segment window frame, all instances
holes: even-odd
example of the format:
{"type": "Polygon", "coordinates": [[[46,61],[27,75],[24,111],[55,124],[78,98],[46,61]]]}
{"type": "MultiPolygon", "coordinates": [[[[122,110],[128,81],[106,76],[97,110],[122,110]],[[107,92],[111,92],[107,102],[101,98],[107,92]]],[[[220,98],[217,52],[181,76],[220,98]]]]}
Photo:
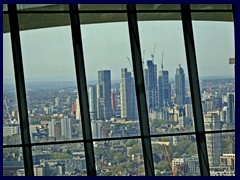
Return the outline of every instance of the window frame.
{"type": "Polygon", "coordinates": [[[16,4],[11,4],[3,13],[9,15],[10,33],[11,37],[16,89],[19,112],[19,117],[21,132],[22,144],[3,145],[3,148],[8,148],[21,147],[23,152],[24,166],[26,176],[34,176],[33,160],[32,155],[32,146],[73,143],[83,143],[85,150],[85,157],[88,176],[96,176],[96,171],[93,141],[104,141],[141,138],[144,161],[145,172],[146,176],[154,176],[154,166],[152,153],[151,138],[156,137],[191,135],[195,135],[196,139],[201,176],[210,176],[208,157],[206,142],[206,134],[234,132],[235,134],[235,129],[214,131],[205,131],[204,124],[201,102],[197,64],[192,25],[191,12],[209,13],[216,12],[229,12],[233,13],[234,19],[234,28],[235,26],[235,6],[233,9],[199,10],[192,10],[189,4],[181,4],[180,9],[178,10],[136,10],[136,4],[126,4],[126,10],[79,10],[78,4],[69,4],[69,10],[61,11],[62,10],[44,11],[33,11],[29,10],[23,11],[17,10],[16,4]],[[83,136],[83,140],[76,140],[55,142],[35,143],[31,142],[28,117],[26,95],[25,83],[22,60],[21,42],[18,18],[18,13],[22,14],[33,13],[45,14],[43,13],[67,13],[70,17],[70,24],[72,32],[72,38],[74,54],[78,93],[81,112],[83,136]],[[133,66],[135,81],[136,95],[138,108],[140,129],[141,135],[139,136],[127,137],[111,138],[93,139],[91,129],[91,123],[88,98],[86,77],[82,44],[79,13],[122,13],[127,14],[128,20],[128,24],[133,66]],[[154,135],[150,134],[145,90],[144,83],[140,44],[136,13],[147,13],[170,13],[177,12],[181,13],[187,63],[188,67],[189,81],[192,97],[192,102],[195,128],[195,132],[154,135]]]}

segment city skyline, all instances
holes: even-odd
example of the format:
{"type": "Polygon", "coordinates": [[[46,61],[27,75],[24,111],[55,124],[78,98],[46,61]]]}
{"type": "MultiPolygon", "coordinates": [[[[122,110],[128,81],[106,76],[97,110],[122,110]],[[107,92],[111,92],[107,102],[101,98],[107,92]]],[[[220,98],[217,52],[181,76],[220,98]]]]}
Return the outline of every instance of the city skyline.
{"type": "Polygon", "coordinates": [[[235,116],[235,37],[234,8],[232,4],[181,4],[171,5],[153,4],[131,5],[92,5],[86,4],[73,5],[63,4],[30,9],[23,8],[32,5],[4,5],[4,32],[12,32],[13,48],[11,44],[10,33],[3,33],[3,176],[138,176],[235,176],[236,169],[235,148],[236,139],[235,116]],[[13,55],[15,63],[23,63],[23,67],[19,66],[13,69],[13,55]],[[193,68],[188,70],[186,57],[193,68]],[[79,16],[80,28],[75,26],[79,16]],[[14,83],[14,73],[16,73],[17,83],[14,83]],[[110,11],[101,11],[104,7],[110,11]],[[120,11],[111,10],[120,8],[120,11]]]}
{"type": "MultiPolygon", "coordinates": [[[[104,175],[106,167],[110,169],[109,174],[112,175],[116,174],[114,164],[121,166],[119,173],[124,175],[125,171],[125,163],[129,164],[134,171],[128,173],[132,175],[139,175],[143,172],[139,167],[143,161],[141,153],[141,149],[137,148],[141,144],[134,141],[137,139],[128,139],[128,137],[140,136],[140,129],[134,89],[132,73],[125,68],[121,69],[121,81],[115,85],[111,81],[111,70],[102,70],[95,72],[98,76],[98,82],[88,86],[88,95],[90,119],[93,139],[98,139],[98,141],[94,141],[94,149],[96,165],[101,164],[101,168],[99,168],[99,175],[104,175]],[[115,141],[105,141],[100,139],[109,138],[118,138],[123,136],[127,139],[115,141]],[[109,153],[114,159],[109,158],[109,153]],[[104,161],[110,162],[107,165],[104,161]]],[[[184,70],[178,64],[175,75],[176,77],[173,87],[168,78],[168,70],[160,70],[158,78],[155,72],[157,67],[152,61],[148,61],[148,67],[145,71],[145,77],[148,87],[146,88],[147,102],[150,102],[149,97],[156,100],[163,99],[163,104],[159,102],[148,108],[149,126],[150,134],[155,136],[151,140],[153,151],[156,174],[164,172],[168,175],[199,175],[199,163],[196,148],[196,139],[194,129],[194,119],[191,101],[191,97],[187,96],[182,101],[182,97],[178,98],[177,91],[184,91],[185,96],[189,87],[183,88],[184,80],[184,70]],[[163,148],[167,148],[169,152],[174,171],[168,171],[169,166],[166,162],[166,155],[163,148]],[[191,134],[184,136],[166,136],[165,139],[155,138],[162,134],[175,133],[184,133],[184,131],[191,134]],[[148,92],[154,92],[156,97],[152,94],[148,92]],[[175,88],[175,92],[171,90],[175,88]]],[[[83,138],[82,129],[82,121],[80,111],[77,87],[67,86],[59,88],[61,83],[53,88],[44,88],[40,85],[27,92],[28,100],[27,98],[29,118],[31,142],[35,143],[42,142],[54,142],[78,140],[83,138]]],[[[213,80],[203,81],[201,94],[202,100],[204,120],[204,126],[206,131],[221,131],[225,129],[231,129],[235,127],[235,85],[233,80],[213,80]]],[[[72,144],[72,147],[65,151],[66,147],[57,144],[50,148],[44,147],[44,153],[35,147],[33,151],[34,173],[38,175],[80,175],[86,172],[84,149],[79,149],[76,144],[72,144]],[[61,171],[56,171],[56,169],[64,169],[61,171]],[[52,154],[56,154],[56,159],[52,154]]],[[[208,152],[208,159],[211,172],[211,175],[216,172],[211,169],[217,170],[216,174],[226,172],[231,175],[235,175],[235,143],[234,134],[229,134],[209,133],[206,137],[206,141],[208,152]]],[[[5,95],[4,124],[3,129],[4,145],[19,143],[16,138],[20,136],[20,129],[18,119],[17,100],[12,97],[13,93],[5,95]]],[[[22,163],[22,154],[16,151],[11,156],[4,155],[9,159],[4,159],[4,168],[7,168],[8,163],[22,163]],[[19,159],[14,161],[15,157],[19,159]]],[[[21,175],[22,169],[20,165],[16,171],[17,175],[21,175]]],[[[5,154],[9,151],[6,148],[5,154]]]]}
{"type": "MultiPolygon", "coordinates": [[[[23,54],[24,69],[26,82],[37,81],[75,81],[76,78],[75,73],[73,53],[71,42],[70,27],[47,28],[45,29],[24,31],[20,32],[23,54]],[[54,49],[50,50],[44,45],[48,44],[54,49]],[[31,52],[25,51],[31,47],[31,52]],[[35,46],[30,45],[35,44],[35,46]]],[[[122,68],[133,69],[126,58],[131,58],[128,30],[126,23],[103,23],[105,24],[86,25],[82,25],[82,34],[85,63],[86,75],[88,81],[97,80],[97,75],[94,74],[97,70],[106,69],[112,70],[112,80],[120,80],[120,75],[118,72],[122,68]],[[90,42],[88,39],[92,39],[90,42]]],[[[233,32],[233,23],[225,22],[200,22],[194,21],[193,24],[195,39],[196,53],[198,61],[198,65],[199,77],[209,76],[234,77],[234,71],[232,66],[228,64],[228,59],[235,56],[233,32]],[[218,69],[218,71],[212,71],[212,69],[218,69]]],[[[140,44],[141,42],[142,55],[144,58],[144,67],[146,67],[147,60],[151,59],[151,55],[155,43],[154,61],[159,67],[163,56],[164,69],[168,69],[170,74],[169,78],[174,80],[175,64],[181,64],[186,73],[187,69],[183,37],[180,21],[163,22],[159,21],[155,22],[139,22],[140,44]],[[176,27],[180,31],[175,31],[176,27]]],[[[3,75],[4,81],[13,81],[13,67],[11,49],[10,37],[9,33],[4,33],[3,38],[4,43],[3,50],[3,75]]],[[[188,72],[185,76],[188,77],[188,72]]]]}

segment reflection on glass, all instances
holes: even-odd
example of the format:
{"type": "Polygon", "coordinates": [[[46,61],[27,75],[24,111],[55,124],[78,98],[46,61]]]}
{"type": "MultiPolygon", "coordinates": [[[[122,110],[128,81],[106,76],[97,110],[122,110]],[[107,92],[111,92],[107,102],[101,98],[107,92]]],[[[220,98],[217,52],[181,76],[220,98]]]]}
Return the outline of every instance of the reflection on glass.
{"type": "Polygon", "coordinates": [[[21,159],[22,153],[22,149],[20,148],[4,148],[3,151],[3,176],[25,176],[24,165],[22,157],[21,159]]]}
{"type": "Polygon", "coordinates": [[[141,142],[139,139],[130,139],[128,140],[105,141],[100,141],[94,142],[94,148],[95,158],[97,173],[98,176],[138,176],[145,175],[144,164],[141,142]]]}
{"type": "MultiPolygon", "coordinates": [[[[31,137],[33,142],[46,142],[67,140],[82,139],[82,132],[79,103],[76,84],[75,68],[71,38],[71,31],[69,26],[63,26],[65,27],[46,28],[48,29],[20,31],[25,77],[27,98],[31,137]]],[[[37,17],[33,15],[31,21],[38,21],[38,15],[37,17]]],[[[42,20],[48,21],[46,20],[43,13],[42,20]]],[[[20,25],[24,25],[24,21],[20,21],[20,25]]],[[[24,19],[24,15],[21,15],[20,19],[24,19]]]]}
{"type": "MultiPolygon", "coordinates": [[[[84,56],[86,68],[86,73],[88,88],[89,108],[91,119],[92,130],[94,139],[103,138],[134,136],[140,135],[135,87],[132,67],[130,45],[129,40],[127,22],[121,23],[109,23],[89,25],[81,25],[84,56]]],[[[98,19],[111,17],[114,16],[120,16],[124,17],[126,22],[126,14],[99,14],[98,19]]],[[[80,15],[80,22],[82,19],[82,15],[80,15]]],[[[92,14],[87,15],[91,18],[92,14]]]]}
{"type": "MultiPolygon", "coordinates": [[[[181,21],[174,20],[176,21],[138,21],[139,32],[142,51],[142,55],[144,72],[144,77],[148,109],[151,135],[152,134],[173,133],[194,131],[192,106],[190,89],[188,79],[188,75],[186,59],[185,55],[184,42],[181,21]]],[[[167,16],[169,14],[153,13],[150,15],[161,20],[161,17],[167,16]]],[[[142,17],[146,14],[138,13],[138,20],[142,20],[142,17]]],[[[176,13],[174,14],[180,19],[180,14],[176,13]]]]}
{"type": "Polygon", "coordinates": [[[201,96],[204,119],[205,129],[209,131],[218,130],[231,129],[235,129],[235,64],[234,31],[233,22],[215,22],[197,21],[193,21],[193,26],[196,50],[197,62],[200,81],[201,96]]]}
{"type": "MultiPolygon", "coordinates": [[[[47,29],[41,29],[44,28],[48,28],[48,31],[51,27],[53,27],[52,31],[55,31],[55,33],[57,29],[54,29],[57,27],[62,27],[59,29],[64,29],[62,26],[66,26],[70,25],[70,21],[69,16],[68,14],[60,13],[46,13],[48,14],[42,13],[32,13],[34,14],[28,13],[20,13],[18,14],[19,22],[19,27],[20,31],[29,30],[33,30],[36,32],[47,30],[47,29]]],[[[36,43],[39,42],[38,38],[43,37],[37,33],[37,34],[34,35],[38,36],[34,38],[36,43]]],[[[71,34],[67,33],[66,33],[69,38],[71,37],[71,34]]],[[[68,28],[70,33],[71,32],[70,30],[70,26],[66,28],[67,30],[68,28]]],[[[53,39],[55,37],[51,35],[53,39]]],[[[44,39],[47,37],[45,36],[43,39],[44,39]]],[[[70,41],[70,39],[67,41],[69,41],[68,44],[70,41]]],[[[64,36],[61,34],[60,34],[60,35],[64,36]]],[[[51,46],[54,47],[56,46],[51,46]]]]}
{"type": "MultiPolygon", "coordinates": [[[[8,33],[4,33],[3,38],[3,144],[21,144],[20,126],[18,109],[16,92],[15,81],[13,64],[13,60],[11,48],[11,43],[10,34],[8,33]]],[[[8,15],[4,15],[6,19],[8,19],[8,15]]]]}
{"type": "Polygon", "coordinates": [[[180,5],[178,4],[137,4],[136,7],[137,10],[157,10],[155,11],[160,10],[180,10],[180,5]]]}
{"type": "Polygon", "coordinates": [[[228,10],[232,9],[232,5],[230,4],[191,4],[190,6],[192,10],[204,10],[202,11],[207,10],[228,10]]]}
{"type": "Polygon", "coordinates": [[[99,11],[104,10],[126,10],[126,5],[124,4],[79,4],[78,7],[80,11],[83,10],[91,10],[89,11],[94,10],[98,11],[101,10],[99,11]]]}
{"type": "Polygon", "coordinates": [[[17,10],[20,11],[54,11],[61,10],[59,11],[67,10],[69,9],[69,5],[65,4],[17,4],[17,10]]]}
{"type": "Polygon", "coordinates": [[[7,4],[3,4],[3,11],[8,11],[8,7],[7,4]]]}
{"type": "Polygon", "coordinates": [[[233,21],[233,17],[232,13],[228,13],[216,12],[207,13],[197,12],[193,12],[191,16],[192,20],[202,21],[210,23],[210,22],[207,21],[214,21],[213,24],[217,23],[217,21],[219,21],[223,23],[225,21],[233,22],[231,21],[233,21]]]}
{"type": "Polygon", "coordinates": [[[155,171],[155,175],[158,176],[200,176],[199,162],[197,153],[196,138],[194,135],[189,135],[187,136],[176,136],[156,138],[152,138],[152,144],[153,156],[155,171]]]}
{"type": "Polygon", "coordinates": [[[75,144],[65,144],[57,145],[39,146],[35,146],[32,148],[33,154],[34,176],[85,176],[86,174],[86,164],[85,157],[84,148],[82,143],[77,143],[75,144]]]}
{"type": "Polygon", "coordinates": [[[223,134],[217,133],[213,133],[215,134],[207,134],[206,137],[207,148],[209,164],[210,168],[210,175],[213,176],[235,176],[235,133],[221,133],[223,134]]]}
{"type": "MultiPolygon", "coordinates": [[[[9,22],[9,18],[8,14],[3,14],[3,33],[6,33],[4,34],[8,33],[10,30],[9,22]]],[[[9,34],[8,36],[10,37],[9,34]]],[[[5,36],[7,35],[3,35],[5,36]]]]}
{"type": "MultiPolygon", "coordinates": [[[[125,22],[127,21],[126,14],[124,13],[91,13],[93,14],[85,13],[80,13],[80,17],[81,25],[88,24],[88,25],[93,24],[95,24],[92,26],[106,26],[98,23],[108,23],[113,22],[111,23],[121,22],[125,22]]],[[[127,28],[127,25],[123,25],[126,26],[127,28]]],[[[99,37],[101,36],[100,34],[99,37]]],[[[97,33],[96,35],[98,35],[97,33]]]]}

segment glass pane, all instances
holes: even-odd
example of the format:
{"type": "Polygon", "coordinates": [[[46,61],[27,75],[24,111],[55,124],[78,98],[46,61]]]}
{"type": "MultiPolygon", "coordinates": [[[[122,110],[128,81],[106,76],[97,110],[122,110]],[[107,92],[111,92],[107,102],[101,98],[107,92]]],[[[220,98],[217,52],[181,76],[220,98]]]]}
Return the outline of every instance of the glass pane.
{"type": "MultiPolygon", "coordinates": [[[[70,25],[70,18],[68,14],[62,14],[58,13],[58,14],[53,13],[45,14],[44,13],[34,14],[26,13],[28,14],[20,14],[18,15],[19,19],[19,27],[20,31],[34,29],[36,33],[37,30],[35,29],[44,28],[57,27],[61,26],[61,28],[63,28],[62,26],[65,26],[70,25]]],[[[70,26],[64,28],[69,29],[69,32],[71,32],[70,30],[70,26]]],[[[44,30],[40,29],[39,32],[41,31],[43,32],[44,30]]],[[[68,34],[69,37],[71,37],[71,34],[68,34]]],[[[55,28],[53,31],[56,30],[55,28]]],[[[63,44],[65,43],[60,43],[63,44]]]]}
{"type": "Polygon", "coordinates": [[[22,156],[22,149],[20,148],[3,148],[3,176],[25,176],[24,165],[23,161],[20,157],[22,156]]]}
{"type": "Polygon", "coordinates": [[[126,5],[124,4],[79,4],[78,7],[80,11],[83,10],[98,10],[96,11],[101,10],[126,10],[126,5]]]}
{"type": "Polygon", "coordinates": [[[210,169],[210,175],[213,176],[235,176],[235,133],[215,133],[213,134],[207,134],[206,137],[207,149],[208,153],[208,157],[210,169]]]}
{"type": "MultiPolygon", "coordinates": [[[[181,20],[181,17],[179,13],[138,13],[137,15],[138,21],[150,21],[163,20],[181,20]]],[[[179,21],[180,24],[181,21],[179,21]]],[[[140,38],[141,40],[141,37],[140,38]]]]}
{"type": "Polygon", "coordinates": [[[17,4],[17,10],[20,11],[25,11],[23,10],[28,11],[58,11],[58,10],[60,11],[69,10],[69,5],[65,4],[17,4]]]}
{"type": "MultiPolygon", "coordinates": [[[[8,14],[3,14],[3,33],[6,33],[10,32],[9,19],[9,18],[8,14]]],[[[11,36],[9,35],[8,35],[9,37],[11,36]]]]}
{"type": "MultiPolygon", "coordinates": [[[[3,36],[3,144],[21,144],[20,126],[18,108],[17,102],[16,89],[14,71],[13,62],[12,51],[10,33],[4,33],[3,36]]],[[[8,21],[8,16],[9,15],[3,15],[6,16],[6,20],[8,21]]],[[[6,25],[10,25],[7,21],[6,25]]]]}
{"type": "Polygon", "coordinates": [[[105,141],[100,141],[94,142],[94,148],[95,158],[97,173],[98,176],[140,176],[145,175],[144,165],[144,161],[143,156],[141,143],[140,139],[130,139],[128,140],[105,141]]]}
{"type": "Polygon", "coordinates": [[[204,115],[205,125],[206,130],[211,131],[215,130],[228,129],[235,129],[235,60],[234,32],[233,22],[224,22],[202,21],[193,21],[193,26],[195,42],[197,61],[200,83],[202,106],[204,115]],[[234,62],[230,61],[234,60],[234,62]]]}
{"type": "Polygon", "coordinates": [[[152,145],[153,157],[155,169],[155,175],[158,176],[200,176],[199,162],[197,152],[196,139],[195,135],[189,135],[185,136],[176,136],[166,137],[152,138],[152,145]]]}
{"type": "Polygon", "coordinates": [[[232,5],[230,4],[191,4],[190,6],[192,10],[204,10],[202,11],[207,10],[230,10],[232,9],[232,5]]]}
{"type": "Polygon", "coordinates": [[[218,12],[204,13],[206,12],[202,13],[203,12],[199,13],[198,13],[194,12],[193,14],[192,12],[191,18],[192,16],[192,20],[201,21],[206,21],[204,22],[208,23],[208,21],[214,21],[214,23],[218,23],[218,21],[226,21],[233,22],[233,17],[232,13],[226,13],[218,12]]]}
{"type": "MultiPolygon", "coordinates": [[[[184,132],[190,132],[194,131],[192,106],[190,89],[189,84],[187,67],[184,43],[182,28],[182,21],[138,21],[139,30],[144,72],[144,77],[148,109],[151,134],[173,133],[184,132]]],[[[164,16],[167,14],[158,13],[153,16],[158,17],[164,16]]],[[[180,14],[174,14],[180,18],[180,14]]],[[[139,17],[142,14],[138,14],[139,17]]]]}
{"type": "Polygon", "coordinates": [[[8,11],[8,7],[7,4],[3,4],[3,11],[8,11]]]}
{"type": "MultiPolygon", "coordinates": [[[[86,70],[86,77],[87,77],[89,105],[92,123],[93,138],[104,138],[133,136],[140,135],[138,116],[136,97],[132,66],[128,27],[126,22],[120,23],[109,23],[89,25],[81,25],[84,55],[86,70]]],[[[126,14],[121,14],[126,20],[126,14]]],[[[86,14],[90,17],[93,14],[86,14]]]]}
{"type": "Polygon", "coordinates": [[[32,148],[33,154],[34,176],[86,176],[86,163],[83,143],[77,143],[73,144],[69,144],[53,145],[39,146],[35,146],[32,148]]]}
{"type": "Polygon", "coordinates": [[[160,10],[180,10],[180,5],[178,4],[137,4],[136,7],[137,10],[157,10],[155,11],[160,10]]]}
{"type": "MultiPolygon", "coordinates": [[[[76,79],[70,26],[59,27],[24,31],[20,31],[22,49],[24,70],[25,74],[26,90],[30,124],[31,137],[33,142],[44,142],[65,140],[82,139],[82,134],[79,102],[76,85],[76,79]]],[[[32,15],[32,21],[38,21],[38,16],[36,17],[32,15]]],[[[44,15],[42,18],[47,21],[44,15]]],[[[25,23],[20,20],[20,24],[25,23]]],[[[25,14],[20,16],[24,18],[25,14]]]]}
{"type": "MultiPolygon", "coordinates": [[[[94,24],[94,26],[101,26],[101,24],[97,24],[100,23],[108,23],[113,22],[111,23],[123,22],[127,22],[127,19],[126,14],[122,13],[90,13],[92,14],[85,13],[81,13],[80,16],[81,25],[86,24],[94,24]]],[[[102,27],[103,27],[107,24],[102,25],[102,27]]]]}

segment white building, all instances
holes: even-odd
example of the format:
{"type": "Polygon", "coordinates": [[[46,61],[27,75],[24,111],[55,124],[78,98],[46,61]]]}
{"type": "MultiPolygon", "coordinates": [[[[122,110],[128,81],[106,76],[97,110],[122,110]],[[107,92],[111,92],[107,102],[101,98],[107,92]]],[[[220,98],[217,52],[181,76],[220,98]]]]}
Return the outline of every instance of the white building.
{"type": "Polygon", "coordinates": [[[198,156],[193,156],[187,155],[180,158],[174,158],[172,161],[172,166],[174,171],[176,172],[176,171],[181,173],[184,174],[191,172],[200,173],[199,165],[199,161],[198,156]]]}
{"type": "Polygon", "coordinates": [[[20,128],[18,124],[14,125],[16,124],[12,125],[4,125],[3,128],[3,137],[9,136],[16,135],[20,134],[20,128]]]}
{"type": "MultiPolygon", "coordinates": [[[[221,134],[219,133],[213,133],[211,134],[207,134],[206,137],[207,148],[208,152],[209,166],[211,167],[215,166],[219,166],[222,147],[221,142],[221,134]]],[[[218,111],[210,111],[205,114],[204,119],[205,130],[208,131],[221,130],[221,124],[220,120],[219,113],[218,111]]]]}
{"type": "Polygon", "coordinates": [[[67,117],[65,117],[61,119],[61,129],[62,137],[66,139],[71,139],[72,137],[72,119],[67,117]]]}

